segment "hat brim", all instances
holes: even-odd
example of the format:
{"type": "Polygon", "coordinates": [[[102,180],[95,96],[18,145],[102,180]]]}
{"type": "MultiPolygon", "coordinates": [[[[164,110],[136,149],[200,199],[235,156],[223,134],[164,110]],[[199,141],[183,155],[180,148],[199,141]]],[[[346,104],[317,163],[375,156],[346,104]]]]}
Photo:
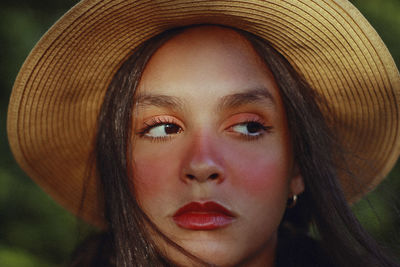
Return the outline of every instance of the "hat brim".
{"type": "Polygon", "coordinates": [[[26,60],[16,80],[11,97],[8,115],[8,134],[11,147],[15,157],[24,170],[49,194],[64,207],[91,223],[101,227],[104,223],[102,198],[98,194],[95,176],[91,178],[86,188],[84,205],[81,204],[85,181],[89,174],[88,164],[92,150],[97,117],[108,84],[119,67],[136,46],[149,38],[170,28],[200,24],[218,24],[246,30],[267,40],[294,66],[330,105],[335,125],[333,130],[337,133],[345,150],[350,152],[348,165],[360,180],[342,179],[342,185],[350,202],[373,188],[385,177],[396,161],[400,151],[399,116],[400,82],[399,73],[389,52],[376,32],[355,7],[345,0],[328,1],[316,0],[221,1],[185,0],[128,1],[124,0],[87,0],[79,3],[66,14],[43,36],[26,60]]]}

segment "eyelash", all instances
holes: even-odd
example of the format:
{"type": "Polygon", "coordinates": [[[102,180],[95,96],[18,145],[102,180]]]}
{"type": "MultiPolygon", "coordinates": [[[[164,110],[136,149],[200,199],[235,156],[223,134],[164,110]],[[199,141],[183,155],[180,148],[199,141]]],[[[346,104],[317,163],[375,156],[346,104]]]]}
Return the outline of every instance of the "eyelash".
{"type": "Polygon", "coordinates": [[[172,124],[176,125],[181,128],[178,124],[168,117],[169,118],[159,117],[155,117],[157,118],[152,118],[150,122],[144,122],[145,126],[136,133],[140,136],[140,137],[148,139],[153,142],[164,142],[170,140],[172,137],[172,135],[168,135],[164,137],[155,137],[147,136],[146,134],[152,129],[158,126],[166,124],[172,124]]]}
{"type": "Polygon", "coordinates": [[[271,132],[273,128],[272,126],[265,125],[265,124],[262,120],[254,119],[249,119],[242,122],[229,127],[230,128],[231,128],[238,125],[242,125],[250,123],[257,123],[264,132],[265,130],[265,132],[258,135],[248,135],[240,133],[237,133],[241,136],[239,137],[246,139],[244,140],[252,141],[256,140],[264,136],[264,134],[266,134],[271,133],[271,132]]]}
{"type": "MultiPolygon", "coordinates": [[[[153,142],[164,142],[169,140],[174,137],[171,135],[173,134],[162,137],[152,137],[146,135],[150,130],[158,126],[168,124],[173,124],[181,128],[179,125],[169,118],[155,117],[157,118],[152,118],[150,122],[144,122],[145,126],[136,133],[142,138],[146,138],[153,142]]],[[[255,119],[251,119],[241,122],[229,127],[231,128],[235,126],[242,125],[250,123],[257,123],[260,127],[265,132],[258,135],[248,135],[240,133],[237,133],[240,137],[246,139],[244,140],[252,141],[256,140],[262,137],[267,133],[271,133],[272,128],[274,127],[265,125],[263,121],[255,119]]]]}

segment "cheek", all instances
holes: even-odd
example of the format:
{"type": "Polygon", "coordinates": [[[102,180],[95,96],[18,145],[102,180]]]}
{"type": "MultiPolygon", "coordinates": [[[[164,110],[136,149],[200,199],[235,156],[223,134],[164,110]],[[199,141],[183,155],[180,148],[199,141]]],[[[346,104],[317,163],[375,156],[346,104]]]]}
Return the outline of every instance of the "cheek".
{"type": "Polygon", "coordinates": [[[238,168],[236,172],[243,179],[238,179],[237,183],[239,187],[245,189],[250,195],[257,194],[255,195],[263,194],[267,191],[274,189],[274,191],[279,191],[279,188],[285,186],[285,176],[286,174],[275,162],[265,159],[261,161],[251,161],[247,162],[243,161],[238,168]]]}
{"type": "Polygon", "coordinates": [[[169,192],[176,187],[176,178],[178,174],[177,165],[177,155],[170,153],[164,153],[158,150],[159,151],[147,151],[143,153],[136,153],[134,171],[134,179],[135,191],[139,199],[140,200],[152,198],[154,199],[159,197],[164,192],[169,192]]]}
{"type": "Polygon", "coordinates": [[[280,207],[285,205],[289,190],[287,174],[286,170],[273,160],[269,161],[267,157],[262,161],[254,161],[243,162],[235,171],[237,179],[232,179],[232,185],[238,193],[247,201],[248,205],[255,205],[261,208],[271,211],[273,210],[278,211],[280,207]]]}
{"type": "Polygon", "coordinates": [[[232,176],[231,183],[233,187],[247,195],[251,198],[285,199],[289,188],[290,164],[289,156],[287,150],[284,146],[269,146],[268,149],[261,149],[256,147],[252,149],[245,148],[236,150],[226,154],[226,161],[230,162],[229,167],[230,171],[229,172],[232,176]]]}

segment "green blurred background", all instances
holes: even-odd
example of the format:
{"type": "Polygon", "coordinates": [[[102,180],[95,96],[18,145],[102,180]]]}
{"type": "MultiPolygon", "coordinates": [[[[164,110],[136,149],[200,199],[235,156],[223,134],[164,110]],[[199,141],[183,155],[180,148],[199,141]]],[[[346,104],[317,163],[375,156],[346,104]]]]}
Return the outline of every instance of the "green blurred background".
{"type": "MultiPolygon", "coordinates": [[[[0,266],[9,267],[64,266],[70,254],[78,241],[78,223],[73,216],[66,212],[30,180],[19,168],[12,157],[7,141],[6,130],[6,116],[8,101],[13,82],[21,65],[31,49],[45,31],[67,10],[78,1],[66,0],[3,0],[0,4],[0,113],[1,140],[0,169],[0,266]]],[[[354,210],[362,223],[373,236],[387,247],[391,248],[400,260],[400,198],[396,192],[400,192],[400,163],[395,168],[386,180],[372,193],[365,199],[355,205],[354,210]]],[[[376,29],[386,43],[398,66],[400,66],[400,0],[353,0],[352,2],[358,7],[376,29]]]]}

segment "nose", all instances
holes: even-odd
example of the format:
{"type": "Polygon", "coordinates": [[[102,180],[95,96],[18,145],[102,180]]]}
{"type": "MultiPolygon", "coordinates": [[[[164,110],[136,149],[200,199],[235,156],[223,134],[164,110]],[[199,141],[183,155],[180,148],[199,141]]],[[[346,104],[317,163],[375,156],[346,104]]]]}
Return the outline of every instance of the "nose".
{"type": "Polygon", "coordinates": [[[218,143],[209,136],[197,136],[191,140],[187,150],[185,159],[183,163],[182,172],[181,176],[184,182],[196,182],[203,183],[208,181],[212,181],[216,183],[221,183],[225,179],[222,164],[222,157],[221,153],[218,153],[218,143]]]}

